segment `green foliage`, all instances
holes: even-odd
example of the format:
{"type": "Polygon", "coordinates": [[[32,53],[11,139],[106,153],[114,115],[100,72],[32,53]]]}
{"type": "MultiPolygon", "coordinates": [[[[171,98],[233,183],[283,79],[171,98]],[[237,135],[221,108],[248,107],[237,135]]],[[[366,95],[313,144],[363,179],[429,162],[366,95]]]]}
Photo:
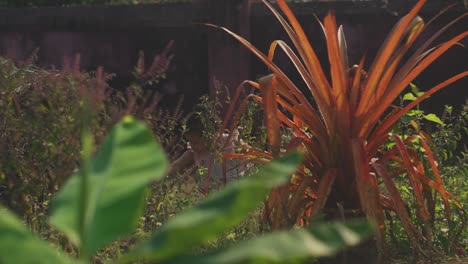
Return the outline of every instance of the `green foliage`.
{"type": "MultiPolygon", "coordinates": [[[[224,121],[223,111],[224,103],[231,103],[231,95],[228,87],[224,86],[220,81],[216,80],[214,82],[214,95],[211,97],[207,95],[201,96],[198,103],[195,107],[194,115],[202,122],[204,129],[204,136],[206,140],[213,141],[218,136],[224,121]]],[[[266,133],[263,123],[263,111],[260,103],[252,99],[247,99],[245,109],[241,114],[237,123],[236,123],[239,134],[238,139],[238,150],[241,151],[243,146],[248,148],[253,147],[262,147],[265,145],[266,133]]],[[[241,95],[245,97],[246,93],[241,95]]]]}
{"type": "Polygon", "coordinates": [[[280,164],[273,163],[266,166],[259,170],[256,174],[229,185],[222,191],[215,193],[198,205],[181,214],[161,228],[153,237],[132,255],[145,256],[150,253],[152,260],[157,260],[162,259],[167,256],[180,254],[186,252],[195,246],[207,241],[215,238],[227,229],[238,224],[265,199],[272,187],[285,182],[285,176],[293,172],[300,161],[300,157],[297,152],[276,161],[280,164]],[[181,239],[185,243],[180,243],[181,239]]]}
{"type": "Polygon", "coordinates": [[[117,116],[122,117],[122,113],[129,114],[136,117],[141,120],[151,129],[157,140],[163,147],[170,160],[177,158],[180,153],[184,148],[182,136],[184,132],[180,125],[185,117],[182,108],[183,101],[183,96],[179,98],[177,104],[171,109],[163,108],[158,105],[165,96],[159,93],[152,94],[151,90],[158,89],[153,86],[146,90],[146,82],[140,85],[134,84],[126,89],[125,95],[118,95],[119,99],[118,102],[120,105],[119,109],[121,109],[119,115],[117,116]]]}
{"type": "Polygon", "coordinates": [[[21,222],[21,221],[7,210],[0,207],[0,263],[19,263],[30,264],[37,263],[35,264],[48,263],[73,263],[65,255],[58,252],[53,246],[46,243],[33,236],[21,222]]]}
{"type": "Polygon", "coordinates": [[[81,130],[83,123],[83,116],[90,114],[92,122],[88,126],[91,133],[97,142],[101,142],[106,131],[118,120],[126,114],[131,114],[144,121],[152,130],[155,136],[170,156],[177,155],[177,150],[182,148],[178,123],[182,117],[181,100],[176,108],[170,111],[161,107],[159,103],[162,95],[148,96],[139,85],[134,84],[124,92],[116,91],[107,85],[109,76],[100,69],[96,72],[83,72],[76,61],[67,63],[62,70],[45,70],[37,67],[30,62],[17,67],[10,61],[0,58],[0,77],[1,89],[0,106],[2,110],[0,114],[0,131],[0,202],[20,215],[32,229],[53,240],[58,239],[46,225],[46,213],[51,197],[64,182],[65,178],[73,172],[80,164],[81,130]]]}
{"type": "MultiPolygon", "coordinates": [[[[434,149],[439,158],[438,162],[441,169],[441,173],[448,190],[464,205],[468,204],[468,184],[467,180],[468,172],[468,147],[466,139],[468,138],[468,101],[464,105],[457,107],[446,106],[441,118],[445,125],[439,126],[432,130],[431,136],[434,149]]],[[[435,244],[439,247],[451,253],[450,250],[454,248],[462,249],[462,251],[468,251],[468,245],[466,239],[468,232],[466,226],[468,222],[466,212],[457,208],[453,210],[454,215],[452,221],[443,221],[443,208],[439,205],[435,207],[436,214],[435,229],[435,244]],[[452,229],[455,231],[449,234],[447,231],[452,229]]]]}
{"type": "MultiPolygon", "coordinates": [[[[388,35],[369,68],[365,68],[368,58],[364,55],[358,65],[350,66],[348,59],[348,48],[343,27],[338,25],[334,13],[330,12],[319,22],[325,36],[327,50],[326,63],[320,61],[324,54],[318,56],[300,22],[285,0],[276,0],[277,7],[261,0],[277,19],[289,37],[288,41],[276,40],[271,43],[268,52],[264,53],[247,40],[229,29],[211,24],[206,25],[219,28],[229,34],[266,65],[272,73],[257,81],[242,82],[258,89],[260,94],[248,94],[263,104],[269,150],[265,148],[249,156],[262,156],[277,157],[281,152],[281,127],[290,128],[293,136],[288,145],[301,147],[305,154],[305,163],[295,174],[295,181],[288,185],[274,190],[266,204],[266,218],[273,227],[287,227],[296,223],[303,224],[323,209],[331,217],[344,217],[346,211],[361,212],[379,227],[376,246],[381,258],[385,253],[385,211],[390,210],[398,214],[416,256],[428,257],[426,251],[432,251],[432,232],[436,200],[441,197],[445,219],[451,225],[452,218],[450,201],[463,211],[462,206],[445,188],[435,158],[428,143],[428,139],[423,132],[409,136],[405,133],[394,132],[394,128],[402,116],[414,117],[442,125],[442,120],[433,114],[425,114],[418,109],[411,111],[420,102],[453,83],[468,76],[468,71],[462,72],[421,93],[411,82],[437,59],[467,36],[468,32],[464,31],[448,40],[434,46],[433,41],[463,16],[455,19],[437,32],[433,37],[421,42],[419,37],[426,27],[422,18],[417,15],[425,4],[424,0],[417,1],[409,13],[401,18],[388,35]],[[413,210],[408,210],[395,183],[400,175],[406,176],[408,190],[412,193],[413,210]],[[277,56],[279,52],[287,57],[296,71],[293,79],[283,65],[277,65],[277,56]],[[400,96],[408,102],[397,108],[393,103],[400,96]],[[414,147],[415,143],[423,147],[425,153],[421,155],[414,147]],[[392,146],[384,145],[389,138],[394,142],[392,146]],[[403,95],[409,85],[412,94],[403,95]],[[393,164],[391,172],[387,163],[393,164]]],[[[234,115],[239,111],[236,105],[238,98],[234,98],[228,113],[234,115]]],[[[418,133],[418,124],[410,119],[410,123],[418,133]]],[[[453,241],[453,229],[449,229],[449,240],[453,241]]]]}
{"type": "MultiPolygon", "coordinates": [[[[135,121],[131,118],[125,118],[123,122],[116,125],[98,153],[92,158],[92,142],[86,134],[84,148],[82,152],[83,162],[81,170],[71,177],[54,199],[51,222],[65,233],[79,247],[81,260],[86,261],[95,250],[109,242],[126,234],[136,226],[143,203],[143,188],[149,181],[161,178],[165,171],[166,163],[162,149],[152,138],[151,132],[143,123],[135,121]]],[[[293,152],[264,166],[257,173],[233,183],[223,190],[214,194],[197,206],[176,217],[167,223],[147,241],[135,247],[130,253],[118,261],[127,262],[143,259],[172,262],[189,254],[194,247],[207,242],[239,222],[262,201],[272,187],[285,182],[289,174],[293,172],[301,161],[301,155],[297,152],[293,152]]],[[[205,263],[210,260],[219,263],[238,263],[251,260],[279,261],[316,256],[330,255],[347,245],[354,245],[373,231],[366,222],[352,223],[346,224],[335,223],[318,225],[312,230],[295,230],[291,232],[275,233],[257,240],[220,250],[188,258],[195,263],[205,263]],[[268,238],[278,238],[278,244],[268,238]],[[291,255],[287,248],[295,248],[291,255]],[[278,249],[273,253],[269,253],[269,249],[278,249]],[[251,249],[244,252],[245,246],[251,249]]],[[[62,253],[31,235],[10,213],[3,209],[0,218],[0,257],[10,263],[70,263],[71,261],[62,253]]]]}
{"type": "Polygon", "coordinates": [[[169,263],[202,263],[207,264],[226,263],[297,263],[311,255],[317,257],[333,255],[342,249],[346,245],[355,245],[361,241],[362,235],[369,233],[369,226],[361,221],[350,221],[345,224],[337,222],[316,224],[310,230],[306,229],[300,229],[288,231],[280,231],[269,234],[254,240],[242,241],[228,248],[223,248],[198,256],[185,257],[177,258],[169,263]]]}
{"type": "Polygon", "coordinates": [[[104,106],[104,87],[96,85],[97,80],[93,74],[83,73],[76,70],[46,71],[29,64],[17,67],[11,62],[0,57],[0,82],[2,86],[0,101],[1,108],[0,117],[1,122],[0,127],[0,186],[1,194],[0,201],[13,210],[24,217],[27,223],[41,228],[41,220],[48,205],[50,197],[63,183],[66,176],[72,173],[79,163],[80,159],[80,134],[82,123],[81,117],[88,110],[85,106],[86,94],[93,94],[93,105],[92,110],[95,115],[89,129],[100,140],[104,132],[111,123],[111,119],[104,106]]]}
{"type": "MultiPolygon", "coordinates": [[[[409,123],[411,120],[420,121],[423,119],[443,126],[444,124],[440,118],[436,114],[432,113],[430,113],[426,114],[423,110],[419,109],[419,105],[417,108],[409,111],[402,117],[402,121],[405,123],[409,123]]],[[[424,94],[424,92],[420,92],[418,87],[415,85],[411,83],[409,87],[411,91],[403,95],[401,99],[401,103],[402,107],[405,101],[415,101],[416,99],[424,94]]]]}
{"type": "Polygon", "coordinates": [[[144,189],[153,180],[159,179],[164,175],[167,164],[166,158],[160,146],[155,143],[151,132],[141,123],[137,123],[131,120],[125,120],[115,127],[97,155],[93,160],[85,160],[81,170],[71,177],[56,196],[51,205],[51,223],[62,231],[76,244],[80,246],[80,253],[88,256],[93,254],[96,250],[119,237],[130,234],[136,227],[144,206],[144,189]]]}
{"type": "MultiPolygon", "coordinates": [[[[423,109],[413,110],[418,112],[414,115],[411,111],[399,121],[394,130],[406,137],[410,135],[424,131],[428,131],[427,136],[434,152],[437,153],[438,158],[437,162],[446,188],[464,205],[468,203],[468,184],[466,180],[468,173],[468,158],[466,140],[468,133],[468,102],[463,105],[458,107],[450,106],[445,106],[444,112],[436,119],[442,122],[435,122],[423,117],[426,115],[423,109]]],[[[453,208],[453,221],[445,221],[444,208],[441,204],[437,203],[434,207],[435,215],[432,221],[434,241],[432,243],[435,248],[451,253],[452,248],[465,253],[468,249],[465,239],[468,235],[466,227],[467,222],[466,213],[456,207],[453,208]]],[[[394,214],[388,213],[389,228],[388,233],[391,244],[401,253],[407,252],[409,245],[402,226],[400,222],[395,222],[393,218],[394,214]]],[[[412,212],[416,211],[413,194],[414,191],[411,186],[406,177],[395,177],[396,182],[403,198],[407,202],[408,210],[412,212]]],[[[414,149],[421,155],[425,155],[424,150],[421,146],[418,141],[412,143],[414,149]]],[[[424,169],[429,173],[432,173],[429,164],[425,163],[424,169]]],[[[393,143],[387,143],[387,148],[393,147],[393,143]]]]}
{"type": "MultiPolygon", "coordinates": [[[[80,149],[82,142],[80,135],[83,124],[83,116],[91,114],[93,121],[88,125],[89,131],[98,143],[102,141],[106,131],[123,116],[129,113],[143,120],[151,129],[153,134],[164,148],[165,152],[171,157],[178,156],[177,151],[183,148],[178,124],[182,118],[181,100],[174,110],[163,109],[159,104],[163,95],[148,96],[144,91],[144,83],[136,82],[125,91],[116,91],[107,85],[108,76],[100,70],[96,72],[83,72],[78,69],[77,63],[71,62],[61,70],[45,70],[28,63],[17,67],[10,61],[0,58],[1,107],[0,142],[0,203],[13,210],[35,232],[41,237],[61,246],[72,255],[77,255],[77,249],[62,236],[47,224],[47,214],[51,197],[63,184],[68,175],[72,174],[81,163],[80,156],[80,149]],[[70,63],[76,66],[69,67],[70,63]]],[[[186,202],[175,207],[168,202],[169,197],[165,197],[166,192],[160,192],[161,186],[155,185],[146,200],[148,208],[145,220],[140,222],[141,230],[152,232],[172,215],[193,203],[186,194],[186,202]],[[155,212],[155,208],[166,209],[155,212]]],[[[110,245],[97,254],[96,261],[113,258],[134,243],[134,238],[110,245]]],[[[153,84],[153,88],[158,89],[157,84],[153,84]]],[[[178,198],[172,202],[182,200],[178,198]]]]}
{"type": "Polygon", "coordinates": [[[451,106],[446,105],[441,118],[446,125],[433,130],[431,135],[438,155],[441,159],[440,162],[444,165],[449,166],[463,163],[464,153],[468,152],[468,144],[466,140],[468,136],[468,101],[462,106],[456,110],[451,106]]]}

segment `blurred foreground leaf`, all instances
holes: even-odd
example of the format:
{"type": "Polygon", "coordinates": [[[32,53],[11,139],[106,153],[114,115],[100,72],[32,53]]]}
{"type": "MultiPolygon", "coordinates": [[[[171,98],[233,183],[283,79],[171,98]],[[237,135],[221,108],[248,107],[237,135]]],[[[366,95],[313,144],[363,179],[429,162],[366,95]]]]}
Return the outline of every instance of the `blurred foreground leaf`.
{"type": "Polygon", "coordinates": [[[373,230],[372,226],[365,220],[360,220],[347,223],[342,223],[336,222],[315,224],[308,229],[301,229],[289,231],[281,231],[269,234],[254,240],[240,242],[226,249],[221,249],[199,256],[194,256],[176,259],[170,263],[176,263],[197,264],[195,263],[218,264],[249,263],[297,263],[299,260],[312,257],[320,257],[331,256],[335,254],[346,247],[356,245],[371,234],[373,230]]]}
{"type": "Polygon", "coordinates": [[[162,149],[155,141],[151,132],[145,125],[130,118],[126,118],[123,122],[116,125],[113,129],[95,158],[84,162],[83,169],[71,177],[54,198],[51,205],[51,223],[62,231],[76,244],[82,249],[81,255],[90,256],[101,247],[122,236],[130,234],[136,227],[144,206],[144,190],[150,182],[163,176],[166,170],[167,162],[165,155],[162,149]],[[82,176],[85,171],[87,175],[86,193],[82,194],[82,176]],[[85,203],[85,216],[80,214],[82,203],[85,203]],[[80,229],[80,219],[84,219],[84,222],[80,229]]]}
{"type": "Polygon", "coordinates": [[[65,263],[73,263],[70,259],[51,246],[46,242],[34,237],[21,222],[19,219],[18,219],[6,209],[0,207],[0,263],[43,264],[48,264],[52,263],[56,264],[65,263]]]}
{"type": "Polygon", "coordinates": [[[295,171],[302,159],[302,155],[297,152],[293,152],[264,166],[255,174],[244,178],[227,186],[226,188],[212,195],[197,206],[181,214],[158,230],[151,239],[145,242],[128,255],[131,257],[124,260],[128,262],[134,258],[140,259],[163,260],[188,253],[196,246],[215,238],[228,229],[238,224],[264,200],[272,187],[285,182],[289,175],[295,171]]]}

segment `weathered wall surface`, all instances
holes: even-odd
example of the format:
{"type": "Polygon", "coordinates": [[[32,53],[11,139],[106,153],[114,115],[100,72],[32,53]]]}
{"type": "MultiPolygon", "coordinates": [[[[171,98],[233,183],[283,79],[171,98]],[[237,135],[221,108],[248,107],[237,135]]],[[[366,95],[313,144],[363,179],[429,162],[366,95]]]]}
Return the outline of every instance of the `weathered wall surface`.
{"type": "MultiPolygon", "coordinates": [[[[366,55],[366,64],[367,70],[371,65],[373,60],[386,37],[401,16],[397,16],[389,12],[378,11],[369,13],[366,8],[361,11],[348,12],[343,9],[336,14],[338,24],[343,26],[347,41],[349,61],[350,65],[358,64],[363,55],[366,55]]],[[[468,43],[468,38],[464,38],[460,44],[449,50],[422,73],[415,81],[421,90],[427,90],[447,79],[461,72],[468,70],[468,53],[466,47],[468,43]]],[[[254,45],[258,47],[263,51],[267,51],[271,42],[276,39],[288,39],[287,35],[273,17],[265,16],[253,16],[251,22],[251,37],[254,45]]],[[[439,92],[422,103],[423,107],[429,110],[438,112],[443,111],[444,104],[461,105],[468,99],[466,88],[468,84],[468,78],[464,78],[451,86],[439,92]]],[[[321,28],[313,15],[301,14],[299,18],[325,69],[329,68],[325,39],[321,28]]],[[[463,10],[457,10],[446,14],[430,25],[422,34],[419,40],[409,52],[410,55],[420,45],[448,23],[464,12],[463,10]]],[[[467,20],[466,16],[437,39],[431,46],[439,44],[442,40],[446,40],[467,30],[467,20]]],[[[287,71],[294,75],[296,73],[292,64],[282,52],[278,52],[276,61],[287,71]]],[[[252,59],[252,74],[260,75],[267,72],[266,68],[256,59],[252,59]]],[[[421,15],[426,22],[436,14],[436,9],[426,9],[421,15]]],[[[304,9],[301,13],[308,13],[304,9]]],[[[323,13],[319,18],[324,17],[323,13]]]]}
{"type": "Polygon", "coordinates": [[[111,83],[112,87],[123,88],[133,80],[132,72],[137,63],[139,51],[144,51],[146,66],[150,65],[155,55],[161,52],[169,41],[174,40],[174,45],[170,52],[175,55],[165,81],[156,86],[166,96],[165,105],[174,106],[181,96],[185,96],[185,107],[188,111],[196,101],[197,97],[208,92],[207,48],[206,37],[200,30],[200,26],[192,23],[195,19],[189,14],[180,13],[180,10],[187,10],[187,6],[174,5],[114,6],[52,8],[0,9],[0,55],[7,57],[20,64],[28,60],[37,49],[37,65],[47,68],[55,67],[59,68],[63,66],[65,60],[73,58],[76,54],[80,54],[82,69],[93,71],[99,66],[103,66],[105,71],[116,74],[111,83]]]}
{"type": "MultiPolygon", "coordinates": [[[[267,72],[265,67],[256,59],[248,54],[229,35],[193,22],[212,22],[226,26],[248,38],[261,50],[267,52],[269,44],[274,39],[288,39],[282,29],[265,7],[256,4],[249,7],[246,0],[229,1],[229,8],[224,8],[220,0],[213,4],[208,0],[199,0],[192,4],[99,7],[0,9],[0,55],[8,57],[20,63],[28,59],[35,49],[39,47],[37,64],[44,67],[61,67],[65,58],[80,53],[82,68],[93,71],[97,66],[104,66],[105,70],[117,74],[111,85],[122,87],[128,84],[140,50],[145,52],[147,65],[151,63],[153,56],[162,50],[169,40],[176,40],[172,51],[175,56],[166,81],[161,84],[162,93],[168,94],[170,105],[181,95],[185,95],[187,110],[196,102],[197,97],[213,89],[212,81],[216,79],[229,86],[232,91],[243,79],[256,77],[267,72]]],[[[398,18],[391,12],[408,7],[391,7],[385,10],[369,1],[329,3],[299,5],[293,6],[302,21],[319,56],[327,68],[326,48],[322,32],[311,13],[317,13],[320,18],[330,8],[336,9],[338,22],[344,26],[349,48],[350,63],[357,63],[363,54],[367,53],[367,58],[372,58],[398,18]]],[[[468,54],[463,47],[455,47],[422,74],[416,83],[424,90],[441,81],[467,68],[468,54]]],[[[427,102],[439,110],[445,103],[462,104],[467,95],[460,96],[461,90],[467,86],[467,80],[462,80],[427,102]]],[[[447,14],[439,21],[428,28],[425,38],[464,11],[460,8],[447,14]]],[[[443,35],[442,40],[466,30],[466,19],[454,26],[450,31],[443,35]]],[[[422,14],[426,18],[432,16],[443,6],[432,0],[422,14]]],[[[285,69],[293,74],[292,66],[279,51],[277,60],[285,69]]]]}
{"type": "Polygon", "coordinates": [[[97,32],[87,31],[83,32],[49,31],[0,32],[0,54],[15,61],[20,64],[30,59],[34,53],[37,57],[37,65],[46,68],[61,68],[67,60],[74,58],[76,54],[80,54],[81,68],[91,72],[99,66],[103,66],[105,71],[116,74],[111,83],[112,87],[123,88],[133,80],[132,73],[137,62],[140,49],[145,52],[145,60],[147,67],[151,64],[154,56],[161,52],[169,41],[176,40],[171,52],[174,56],[166,77],[158,87],[168,100],[167,105],[173,105],[182,94],[186,97],[188,109],[193,104],[190,100],[208,91],[206,76],[207,78],[206,46],[201,38],[182,30],[177,34],[168,34],[154,30],[142,30],[138,31],[115,31],[97,32]]]}

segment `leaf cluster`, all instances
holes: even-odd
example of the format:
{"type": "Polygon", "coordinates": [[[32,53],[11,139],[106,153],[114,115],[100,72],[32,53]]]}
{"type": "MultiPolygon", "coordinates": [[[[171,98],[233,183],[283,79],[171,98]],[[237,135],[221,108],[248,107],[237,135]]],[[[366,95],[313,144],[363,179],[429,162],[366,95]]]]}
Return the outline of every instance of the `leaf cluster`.
{"type": "MultiPolygon", "coordinates": [[[[302,157],[298,152],[293,152],[260,168],[257,173],[240,180],[213,194],[196,206],[182,213],[165,224],[148,239],[139,243],[125,255],[115,260],[118,264],[139,261],[155,261],[159,263],[242,263],[289,262],[315,256],[331,256],[346,246],[355,245],[372,232],[372,228],[367,222],[358,222],[317,224],[309,230],[301,229],[272,233],[258,239],[243,242],[221,249],[198,254],[191,253],[194,248],[215,238],[227,229],[236,225],[261,203],[272,187],[284,183],[300,162],[302,157]]],[[[153,139],[152,132],[143,123],[136,121],[131,117],[125,117],[122,122],[118,123],[104,141],[101,148],[95,155],[91,134],[85,131],[83,135],[82,164],[80,170],[72,175],[54,198],[52,202],[50,223],[63,232],[79,250],[80,263],[87,262],[96,251],[114,240],[130,234],[136,227],[144,206],[144,190],[151,181],[163,179],[168,162],[161,146],[153,139]]],[[[76,263],[77,261],[31,234],[12,213],[5,209],[0,209],[0,263],[76,263]]]]}
{"type": "MultiPolygon", "coordinates": [[[[257,89],[259,93],[248,94],[247,98],[253,98],[263,105],[268,150],[258,149],[253,156],[257,156],[257,160],[265,159],[269,160],[297,147],[303,149],[306,155],[304,165],[299,168],[290,184],[273,190],[266,205],[266,217],[273,226],[280,227],[305,224],[322,210],[330,213],[330,217],[337,217],[344,212],[357,212],[365,215],[378,226],[377,245],[382,258],[385,254],[385,211],[394,211],[401,221],[415,254],[427,257],[426,250],[431,250],[434,239],[432,233],[436,205],[441,200],[445,221],[452,222],[452,203],[460,210],[464,210],[459,201],[445,188],[436,157],[427,134],[417,128],[416,133],[409,135],[398,135],[392,131],[402,117],[431,121],[442,125],[442,120],[432,113],[426,114],[415,108],[419,103],[440,90],[468,76],[468,71],[464,71],[422,92],[413,87],[412,92],[402,95],[407,87],[427,68],[437,59],[468,36],[467,30],[437,45],[433,42],[455,23],[465,19],[467,14],[460,15],[427,39],[421,41],[419,37],[429,24],[448,10],[450,6],[443,10],[426,24],[418,14],[426,1],[418,0],[408,14],[402,17],[389,33],[376,56],[366,70],[366,55],[356,65],[350,66],[344,27],[337,25],[335,14],[331,11],[318,23],[325,36],[328,62],[322,63],[302,26],[285,0],[275,0],[278,9],[266,0],[261,0],[276,18],[289,37],[288,41],[274,40],[266,54],[245,39],[226,28],[218,27],[232,36],[264,63],[272,73],[256,81],[244,81],[239,89],[249,86],[257,89]],[[413,212],[406,209],[407,203],[394,183],[397,176],[405,176],[415,205],[413,212]],[[301,82],[295,82],[275,61],[278,52],[284,53],[291,62],[301,78],[301,82]],[[286,149],[281,148],[281,127],[290,129],[293,135],[286,149]],[[399,107],[393,104],[400,96],[405,103],[399,107]],[[393,163],[397,167],[394,171],[388,169],[388,163],[393,163]],[[388,140],[393,141],[391,147],[385,144],[388,140]],[[416,141],[420,148],[414,148],[416,141]]],[[[239,97],[235,97],[226,116],[235,123],[239,116],[239,97]]],[[[452,229],[449,240],[454,238],[452,229]]]]}
{"type": "Polygon", "coordinates": [[[87,126],[97,142],[101,142],[107,130],[126,114],[132,114],[143,120],[150,127],[169,155],[175,155],[183,147],[179,123],[183,116],[181,108],[182,98],[173,111],[160,106],[161,94],[150,96],[143,90],[142,85],[136,82],[125,91],[115,90],[107,84],[111,75],[106,73],[100,68],[95,72],[84,72],[79,67],[79,55],[73,61],[67,60],[63,69],[42,69],[29,62],[19,66],[8,60],[0,57],[1,108],[0,123],[0,202],[21,216],[32,229],[55,241],[61,241],[60,237],[49,229],[45,223],[51,197],[63,184],[66,177],[81,165],[80,150],[82,143],[80,136],[85,119],[92,120],[87,126]]]}

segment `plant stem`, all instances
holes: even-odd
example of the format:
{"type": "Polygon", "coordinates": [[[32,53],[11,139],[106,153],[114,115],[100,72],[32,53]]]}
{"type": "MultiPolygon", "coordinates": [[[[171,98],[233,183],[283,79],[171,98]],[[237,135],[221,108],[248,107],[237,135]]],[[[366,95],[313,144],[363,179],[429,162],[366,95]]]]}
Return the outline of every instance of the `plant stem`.
{"type": "Polygon", "coordinates": [[[88,200],[89,192],[88,188],[89,184],[89,180],[90,162],[93,151],[94,142],[93,141],[93,137],[89,129],[91,121],[91,117],[90,113],[86,113],[84,119],[82,133],[81,137],[82,143],[82,169],[80,172],[81,181],[80,190],[79,220],[79,228],[80,242],[81,240],[79,251],[80,259],[85,262],[89,259],[89,255],[86,249],[87,245],[87,232],[89,220],[88,209],[88,200]]]}

